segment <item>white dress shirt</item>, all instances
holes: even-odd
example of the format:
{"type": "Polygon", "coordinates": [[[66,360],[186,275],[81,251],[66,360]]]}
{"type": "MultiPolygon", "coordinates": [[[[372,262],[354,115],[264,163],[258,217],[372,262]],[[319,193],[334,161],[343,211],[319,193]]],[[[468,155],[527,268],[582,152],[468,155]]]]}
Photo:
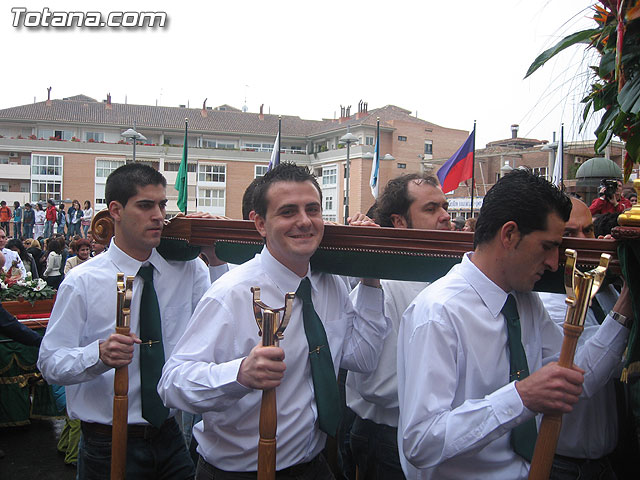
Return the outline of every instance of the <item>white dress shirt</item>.
{"type": "MultiPolygon", "coordinates": [[[[512,428],[533,417],[534,413],[524,406],[513,382],[509,382],[509,356],[505,320],[501,312],[508,295],[477,268],[466,253],[461,264],[454,266],[448,274],[425,289],[407,309],[400,326],[398,350],[398,389],[400,403],[399,448],[403,470],[409,479],[431,478],[440,480],[470,478],[527,479],[530,464],[515,453],[510,445],[510,432],[512,428]]],[[[562,330],[551,320],[536,294],[512,292],[516,300],[521,324],[523,344],[530,371],[534,372],[560,352],[563,337],[562,330]]],[[[628,330],[612,319],[607,318],[597,333],[576,354],[575,363],[586,371],[582,394],[589,397],[606,382],[612,371],[618,364],[628,336],[628,330]]]]}
{"type": "MultiPolygon", "coordinates": [[[[260,340],[253,312],[251,286],[260,286],[262,302],[275,308],[283,306],[285,293],[297,291],[301,278],[276,260],[264,247],[262,252],[251,260],[231,270],[213,284],[196,308],[188,328],[165,365],[158,389],[161,397],[168,406],[203,414],[203,421],[194,426],[194,434],[199,444],[198,451],[208,463],[227,471],[256,471],[259,434],[259,415],[262,391],[244,387],[237,380],[240,364],[260,340]]],[[[336,373],[339,367],[361,371],[371,371],[376,367],[381,347],[388,330],[388,323],[383,314],[383,294],[380,288],[362,287],[353,307],[344,284],[337,276],[312,272],[307,274],[311,281],[313,305],[325,328],[336,373]]],[[[325,436],[318,428],[318,417],[308,355],[309,348],[302,321],[302,302],[296,297],[293,302],[292,316],[279,347],[284,349],[286,369],[282,383],[276,389],[278,412],[277,439],[277,470],[312,460],[324,448],[325,436]]]]}
{"type": "Polygon", "coordinates": [[[18,253],[13,250],[6,248],[4,248],[1,250],[5,258],[4,270],[7,272],[10,270],[14,261],[17,262],[17,267],[21,273],[21,278],[26,278],[26,271],[23,263],[18,253]]]}
{"type": "MultiPolygon", "coordinates": [[[[39,352],[38,367],[48,382],[66,386],[67,410],[71,418],[106,424],[112,424],[114,370],[99,360],[99,344],[115,332],[117,291],[116,286],[116,274],[121,271],[126,275],[136,275],[143,263],[128,256],[112,241],[109,250],[72,269],[60,286],[45,336],[39,352]]],[[[161,314],[163,344],[165,359],[169,357],[199,300],[210,284],[205,264],[200,259],[184,262],[164,260],[155,249],[145,263],[154,266],[154,283],[161,314]]],[[[132,362],[128,365],[129,379],[129,424],[145,424],[149,422],[142,418],[140,389],[139,352],[143,345],[136,345],[132,362]]],[[[130,323],[131,331],[139,336],[139,314],[143,280],[137,276],[134,281],[130,323]]]]}
{"type": "Polygon", "coordinates": [[[347,404],[360,418],[370,420],[376,423],[397,428],[399,412],[398,403],[397,370],[397,350],[398,332],[402,316],[407,307],[415,298],[429,283],[389,280],[380,280],[384,294],[384,312],[391,322],[391,329],[385,340],[379,362],[375,371],[368,374],[349,371],[345,388],[347,404]]]}
{"type": "MultiPolygon", "coordinates": [[[[616,447],[618,440],[618,425],[616,396],[614,383],[611,379],[603,388],[598,391],[589,399],[580,399],[571,413],[563,415],[562,426],[555,453],[565,456],[584,459],[598,459],[611,453],[616,447]]],[[[553,321],[562,327],[564,323],[566,310],[565,294],[539,293],[539,296],[553,321]]],[[[596,298],[605,312],[611,310],[618,296],[613,286],[605,286],[597,293],[596,298]]],[[[593,312],[589,309],[585,321],[584,330],[579,340],[579,346],[594,335],[600,327],[593,312]]]]}

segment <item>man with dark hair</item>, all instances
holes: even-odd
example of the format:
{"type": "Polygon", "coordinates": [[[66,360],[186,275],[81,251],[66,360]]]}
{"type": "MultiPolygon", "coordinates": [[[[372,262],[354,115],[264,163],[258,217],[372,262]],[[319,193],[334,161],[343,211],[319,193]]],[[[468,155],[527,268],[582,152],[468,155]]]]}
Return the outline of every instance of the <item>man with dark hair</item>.
{"type": "Polygon", "coordinates": [[[344,283],[336,276],[310,271],[309,261],[321,241],[324,231],[320,188],[315,179],[305,167],[282,162],[259,180],[254,193],[255,226],[267,242],[258,256],[230,271],[213,284],[199,304],[184,335],[164,368],[158,391],[167,405],[203,415],[203,420],[193,428],[200,456],[196,479],[239,479],[256,477],[259,422],[262,389],[277,388],[278,408],[278,432],[276,466],[278,479],[333,479],[332,474],[321,454],[327,435],[334,436],[341,416],[336,374],[339,367],[363,371],[374,370],[388,326],[382,310],[383,295],[376,280],[363,279],[352,305],[344,283]],[[251,287],[259,287],[261,300],[274,308],[282,307],[286,292],[296,292],[290,321],[279,347],[262,345],[256,333],[251,287]]]}
{"type": "MultiPolygon", "coordinates": [[[[407,307],[429,283],[423,282],[381,280],[384,296],[384,313],[392,321],[392,328],[384,343],[377,369],[369,374],[353,372],[347,373],[346,390],[347,405],[356,415],[350,434],[350,445],[359,473],[359,478],[369,480],[391,480],[404,478],[397,449],[397,431],[399,411],[396,368],[398,331],[402,315],[407,307]]],[[[416,228],[434,230],[450,230],[448,204],[436,178],[411,174],[390,180],[377,203],[384,209],[382,214],[386,223],[391,223],[394,228],[416,228]]]]}
{"type": "Polygon", "coordinates": [[[450,218],[447,212],[448,204],[443,195],[434,202],[415,202],[417,196],[428,196],[436,190],[440,190],[439,181],[435,177],[413,173],[400,176],[389,181],[385,188],[384,195],[377,201],[376,220],[381,227],[409,228],[424,228],[419,225],[413,225],[412,218],[417,221],[421,216],[419,212],[423,209],[444,209],[447,218],[446,222],[450,223],[450,218]],[[434,189],[421,188],[423,184],[434,189]]]}
{"type": "Polygon", "coordinates": [[[261,178],[259,177],[253,180],[248,186],[245,191],[243,195],[242,202],[242,216],[243,220],[253,220],[254,209],[253,208],[253,197],[254,191],[257,185],[261,178]]]}
{"type": "Polygon", "coordinates": [[[558,249],[571,208],[570,199],[547,181],[528,172],[517,170],[501,178],[485,197],[477,223],[475,251],[465,255],[461,264],[420,293],[404,314],[398,335],[398,385],[400,416],[398,439],[404,472],[409,479],[423,478],[444,479],[474,478],[527,479],[537,433],[536,413],[569,413],[581,394],[588,397],[604,385],[619,363],[628,335],[628,320],[632,315],[629,292],[625,290],[598,332],[577,351],[574,369],[563,368],[550,361],[561,350],[563,331],[549,317],[533,288],[546,270],[556,271],[558,264],[558,249]]]}
{"type": "Polygon", "coordinates": [[[632,206],[630,201],[626,197],[622,195],[622,181],[619,179],[602,179],[598,197],[594,199],[589,207],[590,212],[594,216],[609,213],[621,213],[632,206]]]}
{"type": "Polygon", "coordinates": [[[169,357],[198,301],[210,284],[204,263],[198,259],[187,261],[165,260],[157,251],[163,227],[167,200],[164,176],[145,164],[132,163],[118,168],[108,177],[105,190],[109,212],[114,221],[114,236],[107,252],[72,269],[62,283],[40,351],[38,366],[47,381],[66,386],[67,406],[69,418],[82,420],[82,437],[78,462],[78,479],[108,479],[110,468],[112,411],[115,369],[127,365],[129,374],[129,402],[126,477],[131,478],[184,479],[193,478],[194,468],[174,416],[176,411],[164,408],[156,390],[164,360],[169,357]],[[116,281],[118,272],[135,276],[130,319],[131,335],[114,334],[116,314],[116,281]]]}

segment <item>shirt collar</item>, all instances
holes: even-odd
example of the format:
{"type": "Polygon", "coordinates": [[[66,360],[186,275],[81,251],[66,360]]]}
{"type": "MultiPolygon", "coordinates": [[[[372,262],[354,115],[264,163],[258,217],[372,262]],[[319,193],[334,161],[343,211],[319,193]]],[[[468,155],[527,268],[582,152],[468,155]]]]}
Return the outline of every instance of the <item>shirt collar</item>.
{"type": "MultiPolygon", "coordinates": [[[[265,271],[283,293],[297,291],[301,281],[304,277],[300,277],[273,257],[265,245],[262,250],[260,256],[261,263],[265,271]]],[[[308,265],[305,276],[310,279],[312,290],[318,292],[317,283],[318,281],[317,274],[312,274],[308,265]]]]}
{"type": "Polygon", "coordinates": [[[142,265],[151,264],[159,274],[163,274],[168,269],[168,263],[154,248],[149,258],[142,262],[131,257],[119,248],[115,243],[114,239],[112,239],[109,247],[105,253],[120,272],[122,272],[126,275],[131,275],[135,276],[142,265]]]}
{"type": "Polygon", "coordinates": [[[481,298],[483,302],[494,317],[499,315],[507,299],[508,294],[484,274],[471,260],[473,252],[468,252],[464,255],[459,272],[466,280],[481,298]]]}

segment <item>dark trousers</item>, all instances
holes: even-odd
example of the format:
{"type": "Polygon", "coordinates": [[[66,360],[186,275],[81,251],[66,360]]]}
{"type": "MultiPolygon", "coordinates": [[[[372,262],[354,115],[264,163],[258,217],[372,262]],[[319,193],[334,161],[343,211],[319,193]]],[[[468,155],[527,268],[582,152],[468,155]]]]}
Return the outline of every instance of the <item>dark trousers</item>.
{"type": "MultiPolygon", "coordinates": [[[[170,417],[159,430],[148,426],[144,435],[134,435],[129,432],[127,444],[126,479],[147,480],[185,480],[194,478],[194,467],[186,447],[182,433],[174,419],[170,417]]],[[[97,433],[87,428],[87,424],[83,423],[78,462],[78,480],[110,480],[111,451],[111,434],[97,433]]]]}
{"type": "Polygon", "coordinates": [[[358,479],[363,480],[404,480],[404,476],[400,462],[397,444],[397,428],[379,424],[356,416],[351,431],[350,440],[351,448],[358,470],[358,479]]]}
{"type": "MultiPolygon", "coordinates": [[[[276,472],[276,480],[336,480],[322,454],[320,454],[306,464],[296,465],[276,472]]],[[[257,472],[229,472],[221,470],[206,462],[202,456],[200,456],[196,471],[196,480],[257,480],[257,472]]]]}
{"type": "Polygon", "coordinates": [[[555,455],[549,479],[552,480],[618,480],[607,457],[593,460],[589,459],[577,459],[560,455],[555,455]]]}

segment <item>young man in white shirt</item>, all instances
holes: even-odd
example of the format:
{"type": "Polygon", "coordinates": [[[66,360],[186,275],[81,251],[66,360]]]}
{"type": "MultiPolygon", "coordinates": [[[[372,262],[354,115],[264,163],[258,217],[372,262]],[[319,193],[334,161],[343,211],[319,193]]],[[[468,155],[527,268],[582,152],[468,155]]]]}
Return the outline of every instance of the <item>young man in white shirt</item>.
{"type": "MultiPolygon", "coordinates": [[[[356,415],[350,434],[350,445],[360,480],[391,480],[404,478],[397,448],[398,405],[397,382],[397,335],[403,313],[419,292],[427,286],[427,282],[381,280],[385,301],[385,313],[392,323],[392,327],[384,343],[378,366],[374,372],[368,373],[348,372],[346,384],[347,405],[356,415]]],[[[447,201],[436,177],[409,173],[389,181],[378,201],[375,216],[376,221],[384,227],[436,230],[451,230],[447,201]]]]}
{"type": "MultiPolygon", "coordinates": [[[[561,368],[554,362],[548,363],[560,350],[563,338],[562,331],[548,316],[539,298],[530,291],[546,270],[557,270],[559,248],[571,208],[570,199],[545,180],[523,170],[517,170],[500,179],[485,197],[475,232],[475,251],[466,255],[449,273],[422,291],[404,314],[398,337],[398,387],[400,407],[399,440],[403,469],[409,479],[427,478],[440,479],[478,478],[527,479],[536,435],[535,415],[539,413],[569,413],[581,394],[589,397],[606,383],[613,369],[618,366],[628,335],[628,328],[610,315],[596,334],[576,353],[574,369],[561,368]],[[518,311],[514,320],[514,305],[518,311]]],[[[623,317],[632,318],[629,295],[625,289],[613,310],[623,317]]]]}
{"type": "Polygon", "coordinates": [[[311,271],[309,261],[322,239],[324,228],[322,213],[321,191],[315,179],[305,167],[282,163],[265,175],[256,187],[254,194],[255,226],[266,242],[262,252],[253,259],[231,270],[212,285],[199,304],[184,335],[165,366],[159,386],[159,393],[167,405],[203,415],[203,420],[194,427],[200,456],[196,476],[198,480],[256,478],[260,407],[263,389],[276,388],[278,406],[276,470],[278,479],[306,478],[329,479],[334,478],[321,454],[327,434],[334,435],[339,421],[339,400],[335,376],[339,367],[368,372],[375,368],[389,324],[382,313],[383,295],[377,280],[362,280],[365,285],[352,305],[344,283],[336,276],[311,271]],[[254,314],[251,289],[260,286],[261,300],[274,308],[282,307],[287,292],[299,292],[294,300],[290,321],[279,347],[260,345],[254,314]],[[302,289],[307,289],[327,342],[315,348],[307,338],[308,315],[303,313],[302,289]],[[322,354],[332,362],[328,372],[333,379],[327,383],[327,390],[316,389],[310,363],[312,354],[316,360],[322,354]],[[318,407],[317,399],[334,410],[333,416],[318,407]]]}
{"type": "Polygon", "coordinates": [[[128,408],[127,478],[193,479],[194,468],[172,410],[163,407],[155,389],[164,360],[169,357],[198,301],[210,284],[206,268],[202,260],[178,261],[165,260],[157,251],[164,223],[166,203],[166,181],[160,173],[148,166],[132,162],[117,169],[107,179],[105,194],[110,214],[115,224],[115,234],[107,252],[72,269],[62,283],[40,351],[38,365],[46,381],[66,386],[67,410],[70,418],[82,420],[82,437],[78,462],[78,479],[108,479],[110,468],[112,412],[115,368],[127,365],[129,375],[128,408]],[[130,320],[131,334],[127,336],[114,333],[116,314],[116,276],[118,272],[135,276],[130,320]],[[153,337],[142,332],[141,328],[155,329],[153,337]]]}

